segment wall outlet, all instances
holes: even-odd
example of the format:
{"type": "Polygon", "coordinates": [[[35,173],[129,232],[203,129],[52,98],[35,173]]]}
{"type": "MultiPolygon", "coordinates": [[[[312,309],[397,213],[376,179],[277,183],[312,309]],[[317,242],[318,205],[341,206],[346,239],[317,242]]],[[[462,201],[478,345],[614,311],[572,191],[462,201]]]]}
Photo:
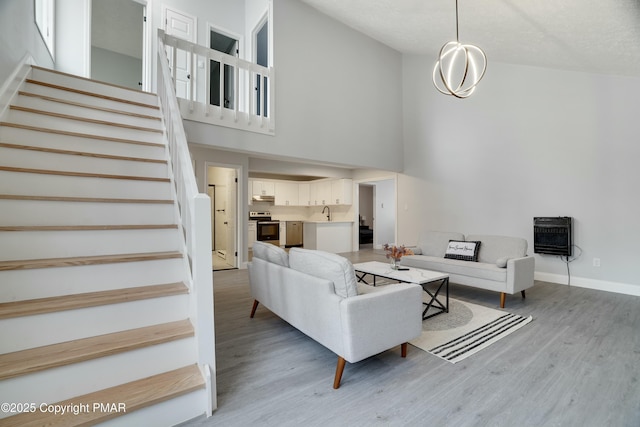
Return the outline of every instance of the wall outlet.
{"type": "Polygon", "coordinates": [[[593,266],[595,267],[599,267],[601,266],[601,262],[600,258],[593,258],[593,266]]]}

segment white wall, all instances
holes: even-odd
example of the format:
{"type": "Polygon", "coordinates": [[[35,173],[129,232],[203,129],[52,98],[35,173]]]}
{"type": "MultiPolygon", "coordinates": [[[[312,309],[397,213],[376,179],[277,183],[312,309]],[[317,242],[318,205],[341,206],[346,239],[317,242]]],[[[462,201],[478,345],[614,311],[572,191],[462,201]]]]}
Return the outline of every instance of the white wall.
{"type": "Polygon", "coordinates": [[[1,86],[28,52],[38,65],[49,68],[53,68],[53,61],[42,39],[35,23],[34,2],[22,0],[0,0],[0,84],[1,86]]]}
{"type": "Polygon", "coordinates": [[[277,0],[273,6],[276,94],[276,136],[269,136],[185,121],[190,142],[215,145],[228,149],[322,162],[394,170],[402,170],[402,147],[401,57],[399,53],[373,40],[295,0],[277,0]]]}
{"type": "MultiPolygon", "coordinates": [[[[533,216],[570,216],[574,218],[574,243],[582,249],[582,255],[571,264],[572,283],[640,293],[640,264],[637,260],[636,242],[640,239],[640,200],[635,196],[640,178],[638,136],[640,132],[640,79],[551,70],[540,68],[490,63],[485,77],[471,99],[459,100],[439,94],[433,87],[429,74],[433,66],[433,58],[408,55],[403,57],[405,173],[399,180],[399,240],[415,240],[415,230],[408,224],[420,224],[424,228],[460,231],[466,233],[513,235],[528,238],[529,253],[533,254],[533,216]],[[593,267],[593,258],[601,258],[601,268],[593,267]]],[[[566,282],[566,265],[556,257],[536,255],[536,270],[542,278],[566,282]]]]}
{"type": "Polygon", "coordinates": [[[91,61],[92,65],[91,78],[98,80],[105,81],[122,86],[137,90],[141,89],[140,83],[142,76],[142,60],[98,47],[92,45],[91,52],[91,61]]]}

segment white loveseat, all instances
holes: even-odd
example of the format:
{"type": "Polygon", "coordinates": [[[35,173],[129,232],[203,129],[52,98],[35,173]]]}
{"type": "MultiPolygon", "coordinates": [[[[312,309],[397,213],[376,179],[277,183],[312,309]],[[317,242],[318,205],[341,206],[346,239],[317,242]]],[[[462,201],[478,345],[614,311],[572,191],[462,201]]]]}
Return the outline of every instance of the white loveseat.
{"type": "Polygon", "coordinates": [[[534,278],[535,258],[527,256],[527,240],[523,238],[491,235],[465,235],[455,232],[425,231],[420,233],[417,245],[414,249],[415,255],[404,256],[401,260],[402,265],[441,272],[449,274],[450,282],[500,292],[500,307],[504,309],[506,296],[520,291],[524,299],[526,290],[534,285],[534,278]],[[477,262],[445,258],[445,253],[451,240],[456,241],[480,242],[477,257],[477,262]]]}
{"type": "Polygon", "coordinates": [[[338,389],[346,362],[354,363],[400,345],[402,357],[406,356],[407,342],[419,336],[422,330],[422,288],[414,284],[394,284],[386,286],[373,287],[357,283],[353,266],[346,258],[328,252],[292,248],[288,254],[282,248],[256,241],[253,247],[253,257],[248,266],[251,292],[254,302],[251,314],[253,318],[259,303],[308,336],[337,354],[338,358],[333,387],[338,389]]]}

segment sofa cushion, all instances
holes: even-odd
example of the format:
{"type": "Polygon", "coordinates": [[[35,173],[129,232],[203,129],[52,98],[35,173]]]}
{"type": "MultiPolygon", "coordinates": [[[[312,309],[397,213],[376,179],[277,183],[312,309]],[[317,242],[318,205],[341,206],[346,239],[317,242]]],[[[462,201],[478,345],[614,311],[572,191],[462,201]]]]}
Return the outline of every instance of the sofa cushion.
{"type": "Polygon", "coordinates": [[[481,242],[477,241],[468,241],[450,240],[447,248],[445,254],[444,258],[461,260],[464,261],[477,261],[477,258],[480,247],[481,242]]]}
{"type": "Polygon", "coordinates": [[[462,262],[458,260],[436,257],[432,257],[419,255],[417,256],[407,256],[403,257],[403,265],[415,267],[445,273],[452,275],[458,275],[471,277],[499,282],[506,282],[506,269],[497,267],[494,262],[492,264],[477,262],[462,262]]]}
{"type": "Polygon", "coordinates": [[[478,262],[495,264],[499,258],[519,258],[527,255],[527,240],[523,238],[502,236],[484,235],[468,235],[465,240],[472,241],[480,241],[482,242],[478,258],[478,262]]]}
{"type": "Polygon", "coordinates": [[[357,282],[353,265],[345,258],[341,256],[323,251],[311,250],[299,248],[292,248],[289,253],[289,264],[292,269],[300,271],[313,276],[332,281],[334,285],[335,293],[342,298],[352,297],[357,295],[357,282]]]}
{"type": "Polygon", "coordinates": [[[440,257],[444,257],[447,248],[450,240],[455,240],[464,241],[465,239],[463,233],[432,231],[422,231],[419,236],[417,246],[421,251],[422,255],[440,257]]]}
{"type": "Polygon", "coordinates": [[[253,245],[253,257],[259,258],[282,266],[289,267],[289,258],[287,252],[283,249],[278,246],[260,241],[256,241],[253,245]]]}

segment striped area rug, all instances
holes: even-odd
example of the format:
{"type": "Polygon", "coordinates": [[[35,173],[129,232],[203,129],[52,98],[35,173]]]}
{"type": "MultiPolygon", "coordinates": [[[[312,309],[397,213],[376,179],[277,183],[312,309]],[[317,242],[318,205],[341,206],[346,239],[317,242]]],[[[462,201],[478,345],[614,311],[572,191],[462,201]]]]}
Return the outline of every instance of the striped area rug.
{"type": "Polygon", "coordinates": [[[431,318],[423,321],[423,331],[420,337],[410,342],[410,344],[452,363],[456,363],[478,352],[519,329],[532,321],[532,316],[525,317],[494,309],[485,307],[454,299],[450,299],[449,312],[431,318]]]}

